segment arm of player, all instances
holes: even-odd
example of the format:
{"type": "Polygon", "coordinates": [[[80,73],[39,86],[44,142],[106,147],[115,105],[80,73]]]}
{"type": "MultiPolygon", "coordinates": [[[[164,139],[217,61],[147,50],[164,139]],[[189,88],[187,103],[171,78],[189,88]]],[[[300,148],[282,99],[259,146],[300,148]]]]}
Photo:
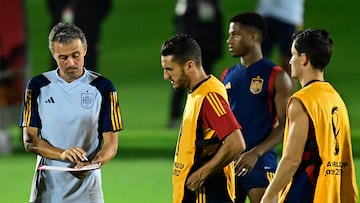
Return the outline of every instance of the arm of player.
{"type": "Polygon", "coordinates": [[[75,163],[82,161],[86,161],[85,159],[86,151],[80,147],[74,146],[67,149],[66,150],[53,146],[44,140],[39,137],[39,129],[35,127],[23,127],[23,141],[24,147],[26,151],[34,153],[46,158],[52,159],[63,160],[63,161],[68,160],[75,163]]]}
{"type": "Polygon", "coordinates": [[[277,146],[282,140],[285,126],[286,118],[286,106],[289,98],[292,92],[292,83],[290,78],[286,72],[282,70],[282,71],[278,72],[274,82],[274,93],[275,91],[274,100],[276,115],[278,120],[278,124],[267,137],[265,140],[254,147],[250,150],[242,154],[236,163],[236,173],[238,174],[242,168],[249,170],[246,172],[250,172],[254,166],[260,156],[277,146]]]}
{"type": "Polygon", "coordinates": [[[278,194],[291,180],[301,162],[305,144],[307,139],[307,135],[309,127],[309,120],[308,116],[303,107],[301,102],[296,99],[292,99],[289,105],[288,111],[289,121],[290,119],[289,128],[288,138],[286,141],[286,146],[282,157],[280,161],[274,177],[267,189],[262,199],[261,203],[270,203],[278,194]]]}
{"type": "Polygon", "coordinates": [[[232,161],[233,161],[236,156],[240,153],[245,150],[245,143],[240,129],[236,129],[236,130],[232,132],[224,139],[222,144],[218,151],[213,158],[200,168],[189,176],[187,180],[186,185],[190,190],[194,191],[200,188],[205,180],[210,176],[215,173],[221,170],[232,161]]]}
{"type": "Polygon", "coordinates": [[[118,131],[112,131],[110,132],[104,132],[103,135],[103,143],[101,148],[95,156],[93,160],[91,160],[91,163],[101,163],[101,165],[104,165],[105,164],[113,158],[117,154],[118,146],[118,131]]]}
{"type": "MultiPolygon", "coordinates": [[[[101,148],[90,163],[92,164],[96,163],[100,163],[102,165],[106,164],[109,161],[117,154],[118,144],[118,132],[116,131],[114,132],[104,132],[103,135],[103,143],[101,148]]],[[[89,171],[80,171],[76,172],[71,172],[74,176],[80,179],[82,179],[86,177],[89,173],[89,171]]],[[[78,162],[75,168],[80,168],[89,163],[79,162],[78,162]]]]}

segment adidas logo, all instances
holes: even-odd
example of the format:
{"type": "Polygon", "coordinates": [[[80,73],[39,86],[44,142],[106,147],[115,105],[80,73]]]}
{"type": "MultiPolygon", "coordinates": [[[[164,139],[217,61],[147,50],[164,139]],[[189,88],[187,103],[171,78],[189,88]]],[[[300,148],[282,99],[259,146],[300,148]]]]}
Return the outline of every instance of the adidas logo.
{"type": "Polygon", "coordinates": [[[53,97],[48,98],[45,102],[46,103],[55,103],[55,99],[54,101],[53,97]]]}

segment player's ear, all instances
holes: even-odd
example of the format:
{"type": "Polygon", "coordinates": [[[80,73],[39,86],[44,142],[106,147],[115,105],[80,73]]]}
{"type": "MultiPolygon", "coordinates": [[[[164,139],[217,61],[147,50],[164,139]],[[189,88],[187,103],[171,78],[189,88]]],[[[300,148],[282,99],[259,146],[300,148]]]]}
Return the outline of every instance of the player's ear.
{"type": "Polygon", "coordinates": [[[251,33],[251,37],[254,41],[261,42],[262,41],[261,38],[260,34],[256,32],[252,32],[254,33],[251,33]]]}
{"type": "Polygon", "coordinates": [[[308,65],[309,61],[310,63],[309,58],[306,53],[303,53],[300,55],[301,59],[301,64],[304,66],[308,65]]]}
{"type": "Polygon", "coordinates": [[[194,63],[192,60],[190,60],[186,62],[184,66],[184,70],[187,71],[191,71],[194,67],[195,64],[194,63]]]}

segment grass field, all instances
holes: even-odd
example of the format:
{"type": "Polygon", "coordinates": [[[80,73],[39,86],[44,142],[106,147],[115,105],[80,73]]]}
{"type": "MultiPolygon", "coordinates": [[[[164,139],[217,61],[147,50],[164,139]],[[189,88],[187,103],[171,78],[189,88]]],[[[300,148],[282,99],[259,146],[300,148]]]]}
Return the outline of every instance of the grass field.
{"type": "MultiPolygon", "coordinates": [[[[102,169],[103,179],[103,187],[106,203],[117,203],[121,202],[132,203],[144,202],[155,203],[167,203],[171,202],[172,193],[171,182],[171,176],[170,169],[172,165],[172,160],[167,158],[158,157],[146,158],[125,158],[121,154],[102,169]]],[[[35,156],[16,155],[11,157],[4,157],[0,158],[1,162],[7,164],[2,165],[0,191],[1,191],[0,202],[9,203],[23,203],[28,201],[30,188],[35,161],[35,156]]],[[[360,168],[360,161],[358,158],[355,162],[357,170],[360,168]]],[[[359,185],[359,176],[357,176],[357,181],[359,185]]]]}
{"type": "MultiPolygon", "coordinates": [[[[162,42],[173,34],[173,24],[172,24],[174,1],[165,0],[123,1],[114,1],[113,10],[104,25],[101,50],[99,71],[114,82],[118,89],[125,129],[119,135],[119,151],[117,157],[107,165],[103,166],[103,184],[105,196],[107,203],[134,202],[166,203],[171,201],[171,176],[172,158],[178,130],[170,130],[165,128],[168,114],[169,96],[171,88],[167,81],[162,80],[159,51],[162,42]]],[[[335,42],[335,48],[333,58],[326,72],[326,77],[328,81],[332,82],[342,95],[348,106],[352,128],[353,150],[356,157],[356,168],[360,172],[360,95],[357,90],[360,84],[358,79],[360,65],[358,48],[360,41],[358,37],[360,32],[358,8],[360,8],[360,0],[346,0],[340,4],[336,1],[317,0],[306,2],[305,27],[320,27],[329,30],[335,42]]],[[[1,167],[0,172],[0,202],[12,203],[27,202],[34,169],[35,159],[34,155],[18,152],[11,156],[0,156],[1,167]]],[[[26,1],[29,41],[30,75],[38,74],[49,69],[49,55],[47,45],[47,38],[50,21],[44,0],[26,1]]],[[[224,33],[227,33],[227,20],[230,16],[242,11],[253,10],[255,1],[247,0],[243,1],[222,1],[225,13],[224,28],[224,33]]],[[[233,59],[226,51],[226,45],[224,40],[224,56],[216,65],[215,75],[219,75],[223,68],[236,63],[239,59],[233,59]]],[[[14,138],[18,151],[22,151],[17,134],[14,138]]],[[[360,184],[358,171],[357,176],[358,185],[360,184]]]]}

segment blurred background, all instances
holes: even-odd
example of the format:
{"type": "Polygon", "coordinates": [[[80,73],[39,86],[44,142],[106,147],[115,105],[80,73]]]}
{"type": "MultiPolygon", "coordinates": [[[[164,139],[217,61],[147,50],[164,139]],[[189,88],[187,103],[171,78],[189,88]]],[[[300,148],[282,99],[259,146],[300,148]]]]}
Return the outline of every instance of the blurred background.
{"type": "MultiPolygon", "coordinates": [[[[96,48],[98,52],[96,70],[113,81],[118,91],[125,129],[119,133],[119,151],[116,158],[103,167],[103,188],[106,202],[171,202],[171,181],[172,159],[179,128],[168,128],[172,88],[167,81],[163,81],[163,73],[160,63],[160,47],[164,40],[170,37],[176,32],[175,21],[175,9],[176,1],[162,0],[148,1],[113,0],[106,15],[100,25],[99,39],[96,48]]],[[[305,1],[304,28],[316,27],[328,30],[334,41],[334,51],[332,59],[326,70],[326,79],[331,82],[340,93],[348,106],[352,130],[353,151],[356,158],[356,169],[360,171],[360,96],[359,92],[360,60],[359,44],[360,26],[359,17],[360,1],[356,0],[331,1],[321,0],[305,1]]],[[[0,0],[0,34],[20,41],[20,61],[13,65],[10,72],[16,75],[15,85],[3,87],[5,83],[0,83],[0,102],[10,93],[22,96],[27,79],[53,68],[48,47],[48,35],[53,22],[52,13],[49,8],[47,0],[20,1],[17,9],[9,13],[4,0],[0,0]],[[14,14],[16,10],[19,19],[9,16],[14,14]],[[15,24],[20,26],[14,28],[15,24]],[[20,67],[20,71],[15,67],[20,67]]],[[[18,100],[0,103],[0,181],[0,202],[27,202],[35,164],[35,155],[24,153],[21,142],[21,133],[17,126],[20,109],[18,100]]],[[[229,17],[244,11],[255,11],[256,1],[250,0],[238,1],[219,1],[223,12],[222,28],[223,38],[221,57],[214,63],[212,73],[218,77],[223,69],[237,63],[239,59],[235,59],[228,53],[226,41],[229,17]]],[[[0,72],[0,81],[4,81],[9,71],[5,69],[3,57],[0,72]]],[[[98,11],[87,12],[85,19],[95,23],[93,17],[101,10],[100,6],[98,11]]],[[[279,54],[275,51],[270,58],[279,63],[279,54]]],[[[0,41],[0,54],[4,55],[4,41],[0,41]]],[[[359,186],[359,173],[357,173],[358,184],[359,186]]]]}

